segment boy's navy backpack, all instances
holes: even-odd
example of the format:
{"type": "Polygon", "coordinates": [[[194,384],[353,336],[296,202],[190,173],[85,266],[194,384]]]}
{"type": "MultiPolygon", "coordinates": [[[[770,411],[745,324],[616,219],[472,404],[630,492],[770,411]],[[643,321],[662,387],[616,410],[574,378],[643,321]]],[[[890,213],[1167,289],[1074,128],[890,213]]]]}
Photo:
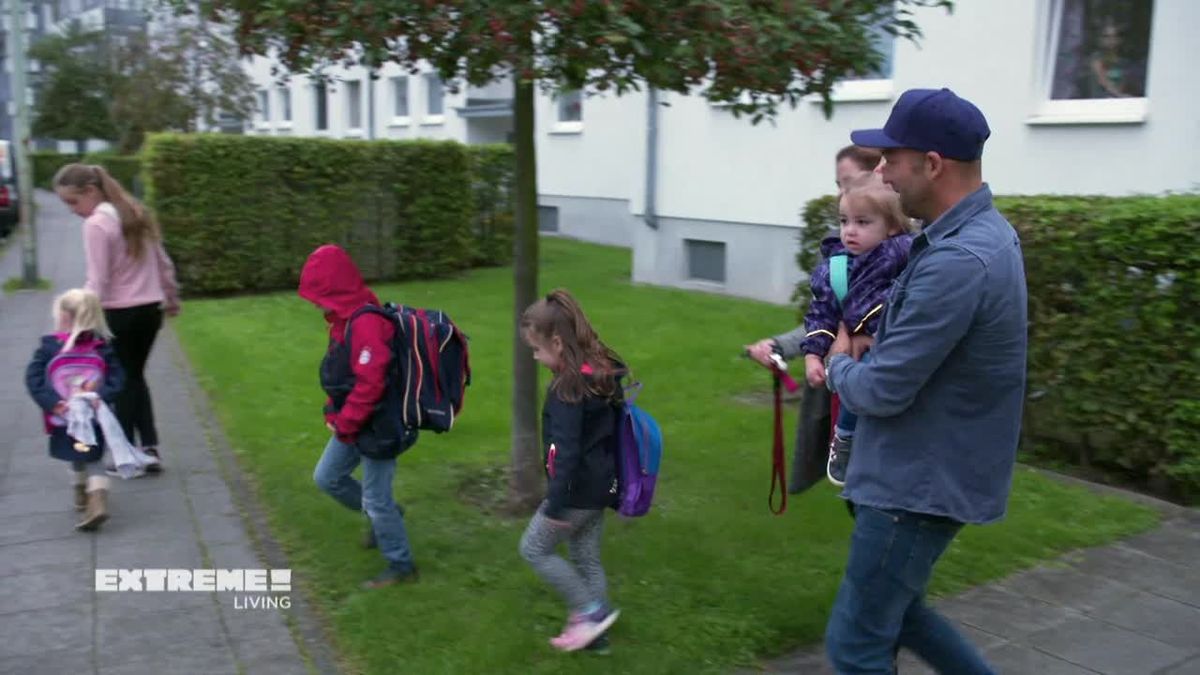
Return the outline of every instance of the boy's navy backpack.
{"type": "Polygon", "coordinates": [[[389,380],[399,398],[397,410],[402,426],[407,429],[425,429],[440,433],[450,430],[463,405],[466,387],[470,385],[470,369],[466,337],[444,312],[388,303],[381,307],[368,305],[356,311],[350,320],[365,312],[375,313],[391,319],[395,328],[392,347],[393,365],[389,380]]]}
{"type": "Polygon", "coordinates": [[[642,516],[649,511],[655,490],[662,452],[662,438],[659,425],[649,413],[633,403],[641,387],[638,383],[627,388],[618,423],[619,427],[618,464],[618,505],[616,509],[620,515],[631,517],[642,516]]]}

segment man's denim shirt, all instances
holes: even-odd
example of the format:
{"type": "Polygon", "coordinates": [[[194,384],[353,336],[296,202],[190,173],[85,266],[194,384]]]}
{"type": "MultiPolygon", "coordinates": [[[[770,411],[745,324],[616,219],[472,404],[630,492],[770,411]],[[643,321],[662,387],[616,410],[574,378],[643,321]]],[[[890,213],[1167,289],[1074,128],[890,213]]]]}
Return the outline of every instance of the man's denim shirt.
{"type": "Polygon", "coordinates": [[[896,279],[868,362],[856,362],[841,354],[829,363],[830,386],[839,394],[841,403],[860,415],[843,495],[855,504],[944,516],[965,523],[985,523],[1003,518],[1011,485],[1021,421],[1026,369],[1027,299],[1022,253],[1016,232],[995,208],[986,183],[931,224],[914,240],[907,269],[896,279]]]}

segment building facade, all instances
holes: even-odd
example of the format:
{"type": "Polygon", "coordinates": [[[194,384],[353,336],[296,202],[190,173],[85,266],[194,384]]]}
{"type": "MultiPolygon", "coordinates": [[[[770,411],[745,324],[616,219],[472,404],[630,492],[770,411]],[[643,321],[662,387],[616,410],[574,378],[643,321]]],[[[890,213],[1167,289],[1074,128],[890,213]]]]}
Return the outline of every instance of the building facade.
{"type": "MultiPolygon", "coordinates": [[[[950,87],[982,108],[993,131],[984,155],[984,175],[997,194],[1127,194],[1200,190],[1200,122],[1200,79],[1190,72],[1196,51],[1191,35],[1200,28],[1200,2],[1179,0],[974,0],[957,3],[953,14],[931,9],[916,12],[924,37],[919,44],[887,38],[878,45],[888,58],[877,76],[839,84],[832,117],[825,118],[819,100],[807,101],[758,126],[696,96],[659,93],[657,106],[644,93],[622,96],[539,94],[537,108],[538,181],[543,228],[588,240],[632,247],[634,281],[735,294],[784,303],[805,273],[795,265],[800,210],[809,199],[833,192],[833,158],[853,129],[882,126],[898,94],[911,87],[950,87]]],[[[339,82],[323,87],[298,76],[283,86],[272,80],[269,61],[260,58],[248,66],[260,86],[260,109],[251,133],[317,135],[344,138],[447,138],[471,143],[505,141],[512,133],[510,83],[451,92],[431,73],[406,74],[393,67],[381,69],[373,81],[360,68],[332,72],[339,82]]]]}

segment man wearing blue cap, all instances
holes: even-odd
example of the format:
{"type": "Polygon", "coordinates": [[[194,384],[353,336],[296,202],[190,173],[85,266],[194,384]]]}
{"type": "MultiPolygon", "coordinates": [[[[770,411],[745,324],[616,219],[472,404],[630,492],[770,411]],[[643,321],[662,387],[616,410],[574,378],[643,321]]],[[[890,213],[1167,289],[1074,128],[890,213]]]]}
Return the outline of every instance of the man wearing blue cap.
{"type": "Polygon", "coordinates": [[[882,180],[898,193],[905,213],[927,223],[912,245],[908,266],[895,283],[868,362],[857,362],[847,356],[849,337],[843,329],[827,363],[827,384],[860,419],[843,495],[855,506],[855,522],[848,562],[826,632],[827,652],[838,673],[893,673],[896,649],[908,648],[942,673],[993,673],[978,651],[946,620],[926,605],[923,598],[935,563],[965,523],[990,523],[1003,517],[1011,484],[1020,427],[1025,379],[1027,322],[1026,291],[1022,254],[1015,231],[996,209],[981,173],[982,149],[991,132],[980,109],[948,90],[919,89],[906,91],[897,101],[883,129],[853,131],[854,144],[883,149],[882,180]]]}

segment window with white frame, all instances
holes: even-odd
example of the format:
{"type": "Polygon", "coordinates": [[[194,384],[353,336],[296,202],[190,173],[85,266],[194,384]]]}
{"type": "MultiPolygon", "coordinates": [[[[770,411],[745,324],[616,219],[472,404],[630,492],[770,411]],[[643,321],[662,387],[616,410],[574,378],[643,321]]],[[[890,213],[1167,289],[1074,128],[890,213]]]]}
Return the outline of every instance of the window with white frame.
{"type": "Polygon", "coordinates": [[[292,121],[292,116],[291,93],[289,87],[278,87],[278,95],[280,106],[280,117],[282,122],[289,123],[292,121]]]}
{"type": "Polygon", "coordinates": [[[258,122],[260,126],[264,126],[269,123],[271,118],[270,111],[270,99],[269,92],[265,89],[256,91],[258,114],[258,122]]]}
{"type": "Polygon", "coordinates": [[[328,112],[327,89],[326,85],[322,82],[313,85],[314,107],[314,126],[317,131],[323,131],[328,129],[328,112]]]}
{"type": "Polygon", "coordinates": [[[570,90],[561,92],[557,97],[557,121],[561,123],[568,122],[582,122],[582,108],[583,102],[581,90],[570,90]]]}
{"type": "Polygon", "coordinates": [[[1054,100],[1077,99],[1131,98],[1145,96],[1153,0],[1060,0],[1057,4],[1056,44],[1052,74],[1050,98],[1054,100]]]}
{"type": "Polygon", "coordinates": [[[391,83],[393,103],[393,118],[402,119],[410,117],[409,104],[409,78],[405,76],[391,77],[391,83]]]}
{"type": "Polygon", "coordinates": [[[346,83],[347,125],[349,129],[359,130],[363,128],[362,117],[362,84],[360,80],[353,80],[346,83]]]}
{"type": "Polygon", "coordinates": [[[557,93],[554,98],[554,118],[555,122],[550,133],[555,134],[577,134],[583,132],[583,96],[580,90],[564,90],[557,93]]]}
{"type": "Polygon", "coordinates": [[[874,25],[869,27],[867,31],[868,39],[872,47],[881,59],[876,67],[864,73],[848,75],[845,79],[849,81],[862,80],[890,80],[893,76],[893,63],[895,48],[895,37],[890,34],[879,25],[874,25]]]}
{"type": "MultiPolygon", "coordinates": [[[[895,51],[895,36],[889,33],[878,23],[867,28],[867,39],[880,58],[876,67],[866,72],[849,74],[836,83],[831,93],[834,101],[874,101],[891,99],[894,93],[893,79],[893,67],[895,51]]],[[[822,103],[822,99],[818,96],[812,99],[814,103],[822,103]]]]}
{"type": "Polygon", "coordinates": [[[1047,13],[1040,98],[1044,103],[1029,123],[1127,123],[1144,121],[1146,112],[1147,80],[1151,41],[1151,28],[1154,0],[1046,0],[1047,13]]]}
{"type": "Polygon", "coordinates": [[[437,73],[429,73],[424,76],[426,87],[426,114],[428,117],[439,118],[444,114],[444,90],[443,83],[440,77],[437,73]]]}

